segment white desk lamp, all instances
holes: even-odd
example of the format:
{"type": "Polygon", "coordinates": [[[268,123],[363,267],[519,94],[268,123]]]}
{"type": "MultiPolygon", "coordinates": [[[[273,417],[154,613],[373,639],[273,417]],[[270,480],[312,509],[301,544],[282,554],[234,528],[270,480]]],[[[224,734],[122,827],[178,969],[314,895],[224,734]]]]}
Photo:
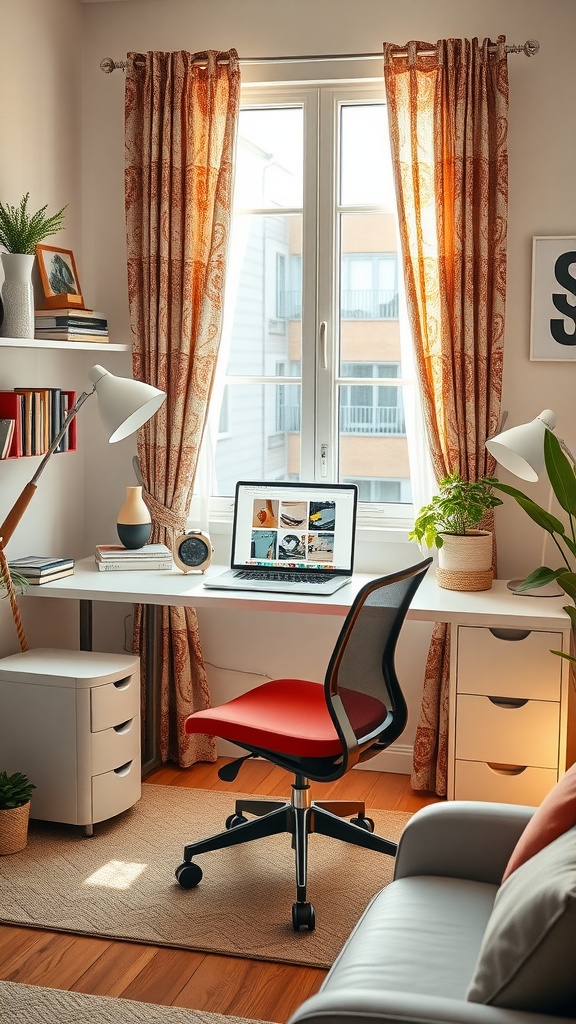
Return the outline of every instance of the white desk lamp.
{"type": "MultiPolygon", "coordinates": [[[[556,423],[556,414],[551,409],[546,409],[530,422],[508,429],[486,441],[486,448],[499,464],[519,478],[531,482],[537,482],[544,468],[544,438],[546,430],[554,430],[556,423]]],[[[559,596],[564,592],[558,587],[551,585],[530,591],[524,591],[520,593],[542,596],[559,596]]],[[[561,447],[576,469],[576,460],[562,439],[557,438],[561,447]]],[[[508,583],[508,588],[514,591],[522,580],[513,580],[508,583]]],[[[544,531],[541,560],[543,566],[547,536],[544,531]]],[[[550,512],[552,497],[551,487],[548,506],[550,512]]]]}
{"type": "Polygon", "coordinates": [[[36,490],[38,481],[52,455],[55,451],[69,426],[86,400],[95,393],[98,399],[99,412],[111,444],[124,439],[132,434],[156,413],[166,398],[166,393],[151,385],[129,378],[115,376],[100,365],[94,365],[87,375],[93,384],[93,389],[80,395],[66,417],[59,432],[54,438],[31,480],[25,486],[0,528],[0,546],[6,546],[36,490]]]}

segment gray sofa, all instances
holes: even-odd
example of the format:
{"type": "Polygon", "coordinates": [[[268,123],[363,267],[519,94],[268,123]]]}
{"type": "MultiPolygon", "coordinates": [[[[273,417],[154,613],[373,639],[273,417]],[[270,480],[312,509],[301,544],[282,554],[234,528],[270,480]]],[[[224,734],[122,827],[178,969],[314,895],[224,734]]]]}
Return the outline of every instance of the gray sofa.
{"type": "Polygon", "coordinates": [[[434,804],[420,810],[409,821],[399,845],[393,882],[373,899],[344,946],[319,992],[305,1002],[291,1018],[289,1024],[364,1024],[372,1022],[475,1024],[558,1024],[558,1016],[576,1020],[576,826],[531,858],[500,884],[508,859],[534,809],[515,805],[456,801],[434,804]]]}

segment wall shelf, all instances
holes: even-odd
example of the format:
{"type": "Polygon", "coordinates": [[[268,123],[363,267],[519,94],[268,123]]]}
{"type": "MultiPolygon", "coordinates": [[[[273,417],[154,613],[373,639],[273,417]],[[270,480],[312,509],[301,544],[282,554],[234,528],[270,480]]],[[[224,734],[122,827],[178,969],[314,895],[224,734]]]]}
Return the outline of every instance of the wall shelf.
{"type": "Polygon", "coordinates": [[[131,346],[127,344],[119,344],[91,342],[69,342],[46,339],[46,340],[22,338],[8,338],[0,337],[0,348],[27,349],[44,350],[53,349],[79,351],[103,351],[126,352],[131,350],[131,346]]]}

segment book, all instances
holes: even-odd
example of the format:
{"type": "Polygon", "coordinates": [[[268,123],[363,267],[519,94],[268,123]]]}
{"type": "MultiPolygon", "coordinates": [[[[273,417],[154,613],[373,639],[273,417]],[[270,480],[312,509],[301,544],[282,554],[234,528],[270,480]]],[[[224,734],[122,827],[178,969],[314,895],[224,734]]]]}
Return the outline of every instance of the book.
{"type": "Polygon", "coordinates": [[[107,332],[93,333],[72,333],[65,331],[53,330],[55,331],[45,331],[40,334],[36,333],[36,340],[78,341],[97,342],[107,343],[109,339],[107,332]]]}
{"type": "Polygon", "coordinates": [[[11,445],[15,429],[15,421],[12,419],[4,418],[0,420],[0,459],[4,459],[7,458],[11,445]]]}
{"type": "Polygon", "coordinates": [[[96,328],[100,330],[106,330],[108,326],[108,321],[104,318],[69,316],[57,316],[53,317],[36,317],[35,322],[36,330],[45,330],[57,328],[61,329],[74,330],[96,328]]]}
{"type": "Polygon", "coordinates": [[[47,575],[65,570],[73,570],[75,563],[74,559],[67,557],[56,557],[46,556],[30,555],[8,561],[9,567],[16,570],[23,576],[27,578],[43,577],[47,575]]]}
{"type": "Polygon", "coordinates": [[[72,316],[75,318],[90,318],[105,319],[105,314],[86,308],[64,307],[60,308],[56,308],[36,309],[34,314],[35,318],[51,318],[59,316],[72,316]]]}
{"type": "Polygon", "coordinates": [[[174,568],[172,557],[161,560],[157,559],[111,560],[103,560],[95,559],[95,563],[99,571],[143,571],[170,570],[174,568]]]}
{"type": "Polygon", "coordinates": [[[150,560],[154,559],[164,561],[172,557],[170,550],[166,545],[158,543],[159,544],[148,544],[136,549],[129,549],[120,544],[104,545],[97,545],[95,549],[95,556],[98,560],[123,561],[140,561],[143,559],[150,560]]]}
{"type": "Polygon", "coordinates": [[[29,586],[34,586],[41,585],[59,579],[74,575],[74,567],[63,569],[61,571],[48,573],[37,577],[26,577],[29,586]]]}

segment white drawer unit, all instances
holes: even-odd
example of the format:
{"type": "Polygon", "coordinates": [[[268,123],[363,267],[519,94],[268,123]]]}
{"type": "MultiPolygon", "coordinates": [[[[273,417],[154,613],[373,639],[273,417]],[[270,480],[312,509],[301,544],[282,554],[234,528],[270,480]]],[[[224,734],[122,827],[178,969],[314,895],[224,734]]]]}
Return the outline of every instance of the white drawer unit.
{"type": "Polygon", "coordinates": [[[551,651],[567,651],[569,632],[519,629],[511,627],[455,626],[452,635],[448,755],[448,798],[496,801],[538,805],[566,768],[567,661],[551,651]]]}
{"type": "Polygon", "coordinates": [[[141,794],[140,737],[140,676],[138,659],[130,656],[42,648],[0,659],[0,745],[2,768],[9,772],[23,771],[36,786],[31,803],[31,818],[82,825],[87,835],[92,834],[94,824],[117,814],[136,803],[141,794]]]}

